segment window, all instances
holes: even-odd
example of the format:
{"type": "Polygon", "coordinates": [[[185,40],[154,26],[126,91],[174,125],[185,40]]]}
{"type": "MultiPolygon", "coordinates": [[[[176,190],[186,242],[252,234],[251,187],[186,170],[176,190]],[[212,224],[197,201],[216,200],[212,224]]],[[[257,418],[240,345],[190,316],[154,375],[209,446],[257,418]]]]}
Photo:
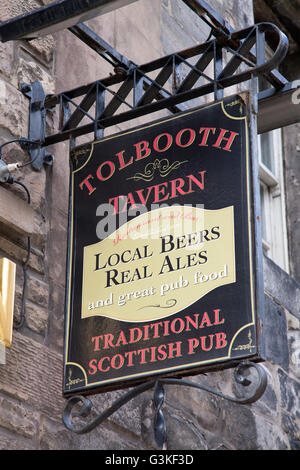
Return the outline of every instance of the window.
{"type": "Polygon", "coordinates": [[[288,272],[288,259],[287,238],[285,208],[284,186],[283,171],[282,144],[282,132],[280,128],[275,130],[259,135],[258,143],[259,155],[259,170],[260,186],[261,204],[262,226],[263,249],[264,253],[283,269],[288,272]]]}

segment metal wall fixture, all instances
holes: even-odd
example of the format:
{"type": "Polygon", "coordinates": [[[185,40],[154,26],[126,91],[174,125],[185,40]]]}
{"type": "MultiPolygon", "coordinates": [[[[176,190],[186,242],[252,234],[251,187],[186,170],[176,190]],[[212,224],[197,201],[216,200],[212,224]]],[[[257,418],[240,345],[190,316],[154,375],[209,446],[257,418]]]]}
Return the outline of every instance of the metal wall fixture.
{"type": "Polygon", "coordinates": [[[31,39],[48,34],[52,34],[60,30],[90,19],[129,4],[138,1],[136,0],[56,0],[49,4],[1,23],[0,30],[0,40],[4,42],[12,40],[31,39]]]}
{"type": "Polygon", "coordinates": [[[167,443],[167,429],[162,407],[165,399],[165,392],[164,385],[177,385],[190,387],[207,392],[229,401],[239,404],[249,404],[258,400],[264,394],[267,384],[267,373],[263,366],[250,361],[242,361],[234,370],[234,376],[235,384],[243,387],[251,389],[249,394],[240,398],[226,395],[216,390],[201,384],[191,381],[173,378],[163,378],[146,382],[129,391],[117,400],[107,409],[103,412],[98,414],[90,422],[82,424],[82,418],[88,418],[92,411],[92,403],[88,398],[80,395],[75,395],[68,399],[65,405],[63,413],[63,422],[67,429],[78,434],[88,433],[104,422],[108,418],[124,405],[142,393],[154,388],[153,404],[154,408],[154,422],[153,420],[155,442],[159,449],[164,449],[167,443]],[[77,419],[77,424],[73,424],[73,418],[77,419]]]}
{"type": "Polygon", "coordinates": [[[259,75],[263,75],[277,92],[287,86],[288,82],[276,69],[285,57],[288,50],[288,39],[275,25],[268,23],[261,23],[231,34],[220,42],[218,39],[212,39],[202,44],[174,53],[139,66],[129,61],[114,50],[85,25],[81,24],[69,29],[77,36],[112,63],[116,73],[108,77],[77,88],[54,95],[45,95],[41,83],[37,81],[32,84],[22,84],[21,90],[30,100],[30,113],[29,138],[41,142],[41,147],[30,150],[35,169],[40,169],[44,163],[52,163],[54,156],[45,151],[45,147],[70,139],[71,147],[76,146],[76,138],[83,135],[92,134],[91,140],[98,140],[103,137],[104,129],[160,110],[167,109],[174,114],[186,109],[180,104],[212,93],[215,100],[222,99],[225,89],[259,75]],[[60,111],[59,130],[52,134],[46,134],[46,113],[58,107],[60,111]],[[271,59],[266,59],[266,42],[265,37],[269,32],[277,36],[277,47],[271,59]],[[225,65],[223,58],[226,53],[230,57],[225,65]],[[156,77],[152,78],[154,72],[156,77]]]}

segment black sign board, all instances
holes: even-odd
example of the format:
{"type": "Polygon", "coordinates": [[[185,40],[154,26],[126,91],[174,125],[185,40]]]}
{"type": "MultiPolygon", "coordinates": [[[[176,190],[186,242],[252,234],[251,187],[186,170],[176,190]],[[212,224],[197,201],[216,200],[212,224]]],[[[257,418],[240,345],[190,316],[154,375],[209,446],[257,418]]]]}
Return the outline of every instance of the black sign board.
{"type": "Polygon", "coordinates": [[[215,367],[228,367],[243,359],[260,360],[258,286],[256,276],[258,256],[254,228],[255,212],[252,164],[250,148],[250,113],[248,103],[249,96],[245,93],[105,138],[100,141],[73,149],[71,155],[70,210],[66,316],[64,384],[64,394],[98,392],[129,386],[159,375],[184,376],[215,367]]]}

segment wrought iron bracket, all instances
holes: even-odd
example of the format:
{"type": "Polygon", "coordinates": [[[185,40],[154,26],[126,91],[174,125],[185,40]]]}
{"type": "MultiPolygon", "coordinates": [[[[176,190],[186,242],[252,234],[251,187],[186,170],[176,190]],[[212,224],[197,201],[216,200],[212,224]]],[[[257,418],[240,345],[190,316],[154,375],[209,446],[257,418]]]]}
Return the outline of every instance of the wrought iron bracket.
{"type": "Polygon", "coordinates": [[[154,420],[154,437],[158,448],[165,448],[167,441],[167,430],[163,411],[163,407],[165,399],[165,392],[164,385],[180,385],[202,390],[234,403],[243,405],[250,404],[258,400],[264,393],[267,386],[267,374],[266,370],[262,365],[249,361],[243,361],[238,364],[234,370],[234,378],[235,384],[251,389],[250,393],[240,398],[226,395],[219,391],[204,385],[186,380],[174,378],[162,378],[146,382],[127,392],[113,403],[109,408],[99,414],[87,424],[74,425],[72,421],[75,418],[87,418],[90,414],[92,410],[92,403],[89,398],[79,395],[74,395],[67,400],[64,408],[62,417],[65,427],[72,432],[79,434],[84,434],[93,430],[129,401],[146,391],[154,388],[153,406],[155,411],[154,420]],[[254,381],[252,376],[251,369],[256,377],[254,381]]]}
{"type": "Polygon", "coordinates": [[[30,149],[34,169],[40,170],[44,164],[52,164],[54,157],[46,151],[45,147],[70,139],[71,147],[75,146],[77,137],[93,133],[95,141],[103,137],[105,128],[149,114],[159,110],[167,109],[173,113],[177,113],[183,110],[182,103],[213,93],[215,100],[221,99],[226,88],[243,82],[261,74],[279,92],[289,83],[276,69],[285,57],[288,49],[288,38],[272,23],[260,23],[240,31],[231,32],[226,40],[217,38],[139,66],[129,61],[114,50],[85,25],[80,24],[70,30],[101,55],[109,59],[115,67],[115,74],[83,86],[54,95],[45,95],[42,85],[37,81],[30,85],[22,83],[21,90],[30,100],[29,139],[41,142],[41,147],[30,149]],[[59,106],[60,115],[58,131],[46,136],[46,119],[47,111],[54,109],[59,106]],[[277,36],[278,42],[276,50],[271,58],[266,58],[266,40],[265,35],[270,33],[277,36]],[[224,63],[225,52],[229,59],[224,63]]]}
{"type": "MultiPolygon", "coordinates": [[[[29,128],[28,137],[31,141],[35,141],[43,143],[45,139],[46,129],[46,109],[44,105],[46,96],[42,85],[39,81],[35,81],[31,85],[24,83],[21,84],[21,90],[24,95],[30,99],[29,122],[29,128]]],[[[26,149],[29,153],[31,157],[32,167],[36,170],[40,171],[44,164],[49,165],[53,165],[54,156],[47,151],[44,147],[35,145],[27,145],[26,149]]]]}

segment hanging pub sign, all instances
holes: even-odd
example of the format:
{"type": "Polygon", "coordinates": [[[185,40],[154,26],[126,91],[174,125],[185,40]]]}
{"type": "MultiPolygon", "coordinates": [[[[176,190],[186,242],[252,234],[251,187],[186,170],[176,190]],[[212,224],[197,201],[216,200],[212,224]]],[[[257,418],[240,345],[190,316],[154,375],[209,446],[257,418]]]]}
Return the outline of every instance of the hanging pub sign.
{"type": "Polygon", "coordinates": [[[99,392],[129,386],[160,375],[177,376],[189,375],[215,367],[228,367],[245,358],[259,359],[258,313],[255,240],[253,229],[255,215],[253,207],[252,162],[250,148],[250,113],[247,92],[200,108],[191,110],[75,148],[71,153],[70,209],[64,369],[64,394],[99,392]]]}

